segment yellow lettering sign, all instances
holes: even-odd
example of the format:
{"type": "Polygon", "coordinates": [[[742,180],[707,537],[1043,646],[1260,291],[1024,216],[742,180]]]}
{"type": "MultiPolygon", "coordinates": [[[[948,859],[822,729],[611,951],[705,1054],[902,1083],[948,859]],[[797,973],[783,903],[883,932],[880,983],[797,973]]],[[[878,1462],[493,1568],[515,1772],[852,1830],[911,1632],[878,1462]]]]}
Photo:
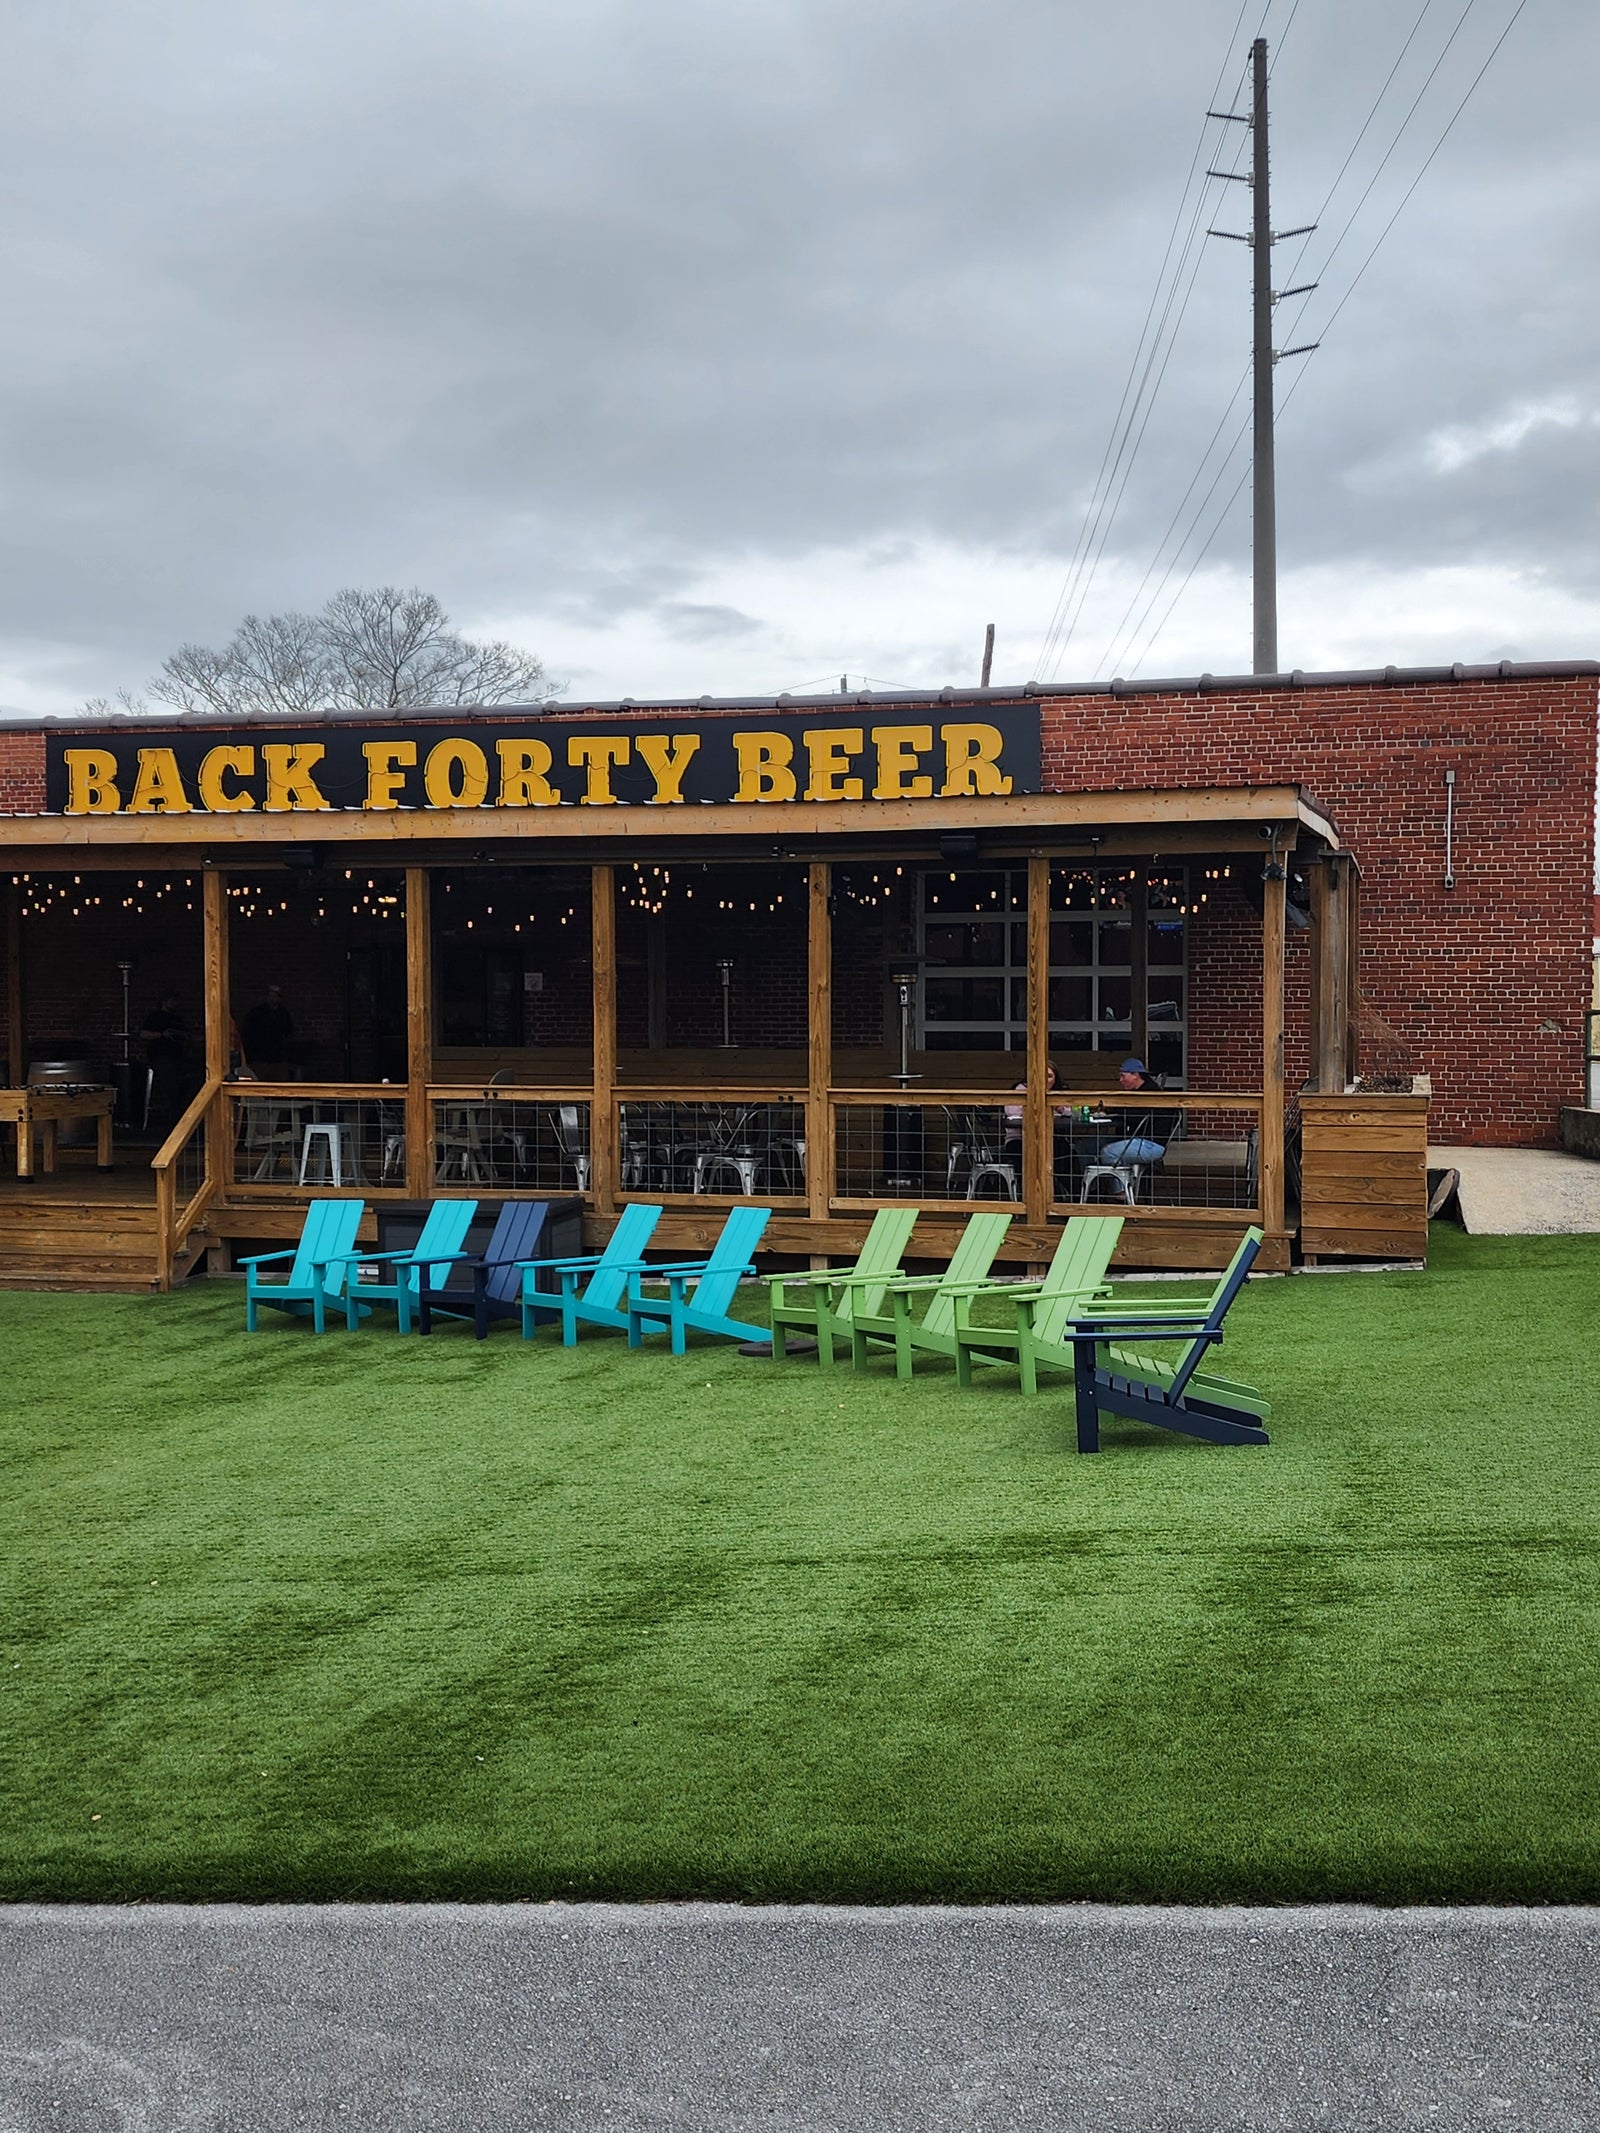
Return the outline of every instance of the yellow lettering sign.
{"type": "Polygon", "coordinates": [[[487,760],[482,749],[473,742],[458,739],[440,741],[430,750],[424,768],[424,787],[429,804],[435,808],[478,807],[485,803],[489,777],[487,760]]]}
{"type": "Polygon", "coordinates": [[[174,751],[169,747],[139,748],[135,786],[127,808],[130,813],[176,813],[192,811],[192,805],[185,791],[174,751]]]}
{"type": "Polygon", "coordinates": [[[652,772],[657,787],[651,804],[684,804],[681,786],[684,773],[701,744],[699,735],[684,733],[673,736],[662,734],[642,734],[635,737],[635,750],[652,772]]]}
{"type": "Polygon", "coordinates": [[[399,795],[404,787],[407,770],[416,764],[418,756],[417,744],[412,741],[363,743],[361,748],[368,767],[367,793],[363,805],[369,811],[389,811],[401,806],[399,795]]]}
{"type": "Polygon", "coordinates": [[[201,762],[197,777],[197,789],[201,806],[206,811],[220,813],[251,811],[257,806],[253,795],[246,791],[230,791],[223,783],[225,776],[247,777],[254,775],[256,764],[255,751],[252,746],[217,746],[209,750],[201,762]]]}
{"type": "Polygon", "coordinates": [[[496,804],[501,807],[554,806],[559,804],[559,795],[550,784],[547,775],[552,765],[551,749],[541,740],[500,740],[496,743],[500,772],[500,787],[496,804]]]}
{"type": "Polygon", "coordinates": [[[323,744],[301,743],[264,744],[261,751],[266,773],[265,811],[274,812],[329,810],[330,804],[316,784],[312,771],[328,752],[323,744]]]}
{"type": "Polygon", "coordinates": [[[874,799],[930,798],[933,790],[932,774],[919,774],[919,751],[930,751],[934,742],[930,726],[885,726],[873,728],[871,736],[877,754],[877,776],[872,795],[874,799]]]}
{"type": "Polygon", "coordinates": [[[64,812],[68,814],[113,814],[121,809],[121,794],[116,782],[117,760],[109,750],[91,748],[69,749],[63,751],[69,786],[64,812]]]}
{"type": "Polygon", "coordinates": [[[1010,795],[1014,781],[998,769],[1004,739],[999,729],[989,723],[945,724],[940,730],[945,751],[946,773],[941,796],[1010,795]]]}
{"type": "Polygon", "coordinates": [[[573,766],[585,766],[587,771],[586,788],[580,802],[585,805],[619,805],[611,788],[610,777],[612,768],[627,763],[630,753],[630,740],[622,736],[575,736],[568,740],[568,763],[573,766]]]}
{"type": "Polygon", "coordinates": [[[792,768],[793,744],[788,735],[775,731],[736,732],[732,737],[739,771],[739,781],[734,797],[737,802],[788,802],[796,798],[797,782],[792,768]]]}
{"type": "Polygon", "coordinates": [[[848,774],[852,755],[860,753],[863,747],[863,733],[861,728],[809,729],[802,737],[809,756],[810,778],[804,797],[809,801],[860,801],[864,795],[863,779],[848,774]]]}

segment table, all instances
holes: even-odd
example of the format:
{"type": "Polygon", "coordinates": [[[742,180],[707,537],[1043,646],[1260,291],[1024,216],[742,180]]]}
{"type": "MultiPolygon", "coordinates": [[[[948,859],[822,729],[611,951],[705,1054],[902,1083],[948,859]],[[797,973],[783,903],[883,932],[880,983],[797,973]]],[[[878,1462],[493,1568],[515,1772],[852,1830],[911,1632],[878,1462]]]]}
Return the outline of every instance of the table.
{"type": "Polygon", "coordinates": [[[53,1175],[57,1166],[57,1129],[61,1122],[93,1118],[97,1125],[97,1168],[112,1169],[112,1117],[116,1096],[112,1088],[82,1088],[68,1091],[39,1087],[0,1087],[0,1124],[11,1124],[16,1130],[16,1173],[20,1182],[34,1178],[33,1135],[37,1127],[43,1134],[43,1172],[53,1175]]]}

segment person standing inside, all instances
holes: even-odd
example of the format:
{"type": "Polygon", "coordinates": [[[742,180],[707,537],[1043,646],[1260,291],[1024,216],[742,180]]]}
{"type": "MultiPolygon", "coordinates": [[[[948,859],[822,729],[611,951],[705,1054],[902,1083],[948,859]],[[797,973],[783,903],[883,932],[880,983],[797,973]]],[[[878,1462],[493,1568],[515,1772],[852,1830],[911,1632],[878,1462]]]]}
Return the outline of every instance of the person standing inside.
{"type": "Polygon", "coordinates": [[[157,1007],[145,1016],[139,1035],[150,1076],[147,1124],[163,1140],[177,1122],[187,1102],[188,1035],[177,994],[163,994],[157,1007]]]}
{"type": "Polygon", "coordinates": [[[295,1025],[292,1015],[284,1004],[281,987],[275,983],[267,986],[264,998],[248,1011],[242,1023],[243,1051],[256,1072],[272,1080],[275,1071],[287,1070],[292,1064],[294,1053],[295,1025]]]}

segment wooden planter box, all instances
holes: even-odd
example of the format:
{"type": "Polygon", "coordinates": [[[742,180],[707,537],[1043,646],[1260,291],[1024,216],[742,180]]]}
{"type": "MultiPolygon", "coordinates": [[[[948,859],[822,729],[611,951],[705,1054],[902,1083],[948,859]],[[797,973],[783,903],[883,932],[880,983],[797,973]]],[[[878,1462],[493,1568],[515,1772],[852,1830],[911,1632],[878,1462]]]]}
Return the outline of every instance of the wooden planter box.
{"type": "Polygon", "coordinates": [[[1299,1098],[1302,1133],[1300,1242],[1304,1259],[1339,1258],[1425,1259],[1427,1243],[1427,1142],[1428,1094],[1365,1093],[1358,1088],[1345,1094],[1304,1094],[1299,1098]]]}

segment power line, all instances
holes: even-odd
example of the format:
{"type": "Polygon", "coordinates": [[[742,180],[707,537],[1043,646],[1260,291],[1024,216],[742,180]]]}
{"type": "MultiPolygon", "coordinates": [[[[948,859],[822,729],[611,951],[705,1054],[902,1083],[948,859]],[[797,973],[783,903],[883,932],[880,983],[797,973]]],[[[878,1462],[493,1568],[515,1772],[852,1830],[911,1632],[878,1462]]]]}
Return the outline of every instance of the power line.
{"type": "MultiPolygon", "coordinates": [[[[1084,562],[1106,510],[1110,489],[1128,442],[1172,306],[1173,296],[1170,290],[1148,358],[1145,352],[1172,256],[1206,140],[1206,124],[1202,122],[1158,272],[1080,531],[1034,669],[1041,676],[1053,655],[1058,659],[1063,628],[1070,634],[1067,618],[1084,562]]],[[[1201,208],[1197,202],[1172,281],[1175,290],[1188,256],[1201,208]]],[[[1242,0],[1227,43],[1231,51],[1250,1],[1242,0]]],[[[1211,95],[1218,98],[1229,68],[1225,57],[1211,95]]]]}

